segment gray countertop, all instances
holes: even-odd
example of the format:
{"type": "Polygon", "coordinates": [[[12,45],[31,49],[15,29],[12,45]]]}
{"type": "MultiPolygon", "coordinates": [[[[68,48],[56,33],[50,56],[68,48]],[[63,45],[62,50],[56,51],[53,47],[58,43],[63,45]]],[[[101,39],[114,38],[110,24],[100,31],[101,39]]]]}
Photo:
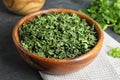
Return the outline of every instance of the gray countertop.
{"type": "MultiPolygon", "coordinates": [[[[33,70],[30,66],[23,61],[23,60],[18,54],[13,44],[12,37],[12,30],[15,24],[19,19],[23,17],[24,16],[20,16],[12,13],[7,10],[3,4],[1,0],[0,2],[0,46],[1,44],[0,49],[0,80],[42,80],[37,71],[33,70]]],[[[89,6],[91,0],[46,0],[46,2],[43,8],[43,9],[54,8],[65,8],[77,10],[82,9],[88,7],[88,4],[89,6]]],[[[108,28],[106,31],[107,33],[115,39],[120,42],[120,35],[115,34],[112,29],[113,28],[108,28]]]]}

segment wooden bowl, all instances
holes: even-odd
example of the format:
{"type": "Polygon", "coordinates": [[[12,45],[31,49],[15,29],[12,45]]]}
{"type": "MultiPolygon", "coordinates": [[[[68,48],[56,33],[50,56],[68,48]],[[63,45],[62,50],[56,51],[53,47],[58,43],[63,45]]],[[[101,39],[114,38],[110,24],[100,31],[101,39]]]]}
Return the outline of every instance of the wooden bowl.
{"type": "Polygon", "coordinates": [[[14,43],[19,53],[26,62],[36,69],[42,72],[50,74],[65,74],[73,72],[79,70],[83,68],[92,62],[94,59],[98,54],[102,46],[104,37],[103,31],[101,29],[98,23],[89,17],[84,14],[73,10],[64,9],[60,9],[54,8],[56,9],[52,9],[44,10],[28,15],[21,19],[15,26],[13,30],[13,34],[12,35],[14,43]],[[69,13],[74,13],[81,17],[82,19],[86,19],[89,25],[93,25],[94,23],[95,27],[96,32],[97,30],[98,36],[98,42],[95,46],[95,47],[90,50],[90,51],[86,53],[81,56],[77,57],[73,59],[60,59],[46,58],[39,56],[36,55],[32,53],[24,48],[23,47],[20,42],[18,34],[18,28],[24,23],[28,23],[30,19],[35,17],[35,16],[44,14],[48,13],[52,14],[53,13],[62,13],[60,12],[69,13]]]}
{"type": "Polygon", "coordinates": [[[17,14],[24,15],[32,13],[37,11],[41,9],[45,2],[45,0],[3,0],[3,2],[8,9],[8,10],[12,11],[12,12],[17,14]]]}

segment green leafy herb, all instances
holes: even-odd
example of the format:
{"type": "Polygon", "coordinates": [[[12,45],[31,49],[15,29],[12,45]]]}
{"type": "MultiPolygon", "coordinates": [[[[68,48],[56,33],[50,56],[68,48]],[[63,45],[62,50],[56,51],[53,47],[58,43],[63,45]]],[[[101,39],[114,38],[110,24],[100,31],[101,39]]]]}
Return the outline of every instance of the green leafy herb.
{"type": "Polygon", "coordinates": [[[120,47],[115,47],[117,48],[113,48],[109,51],[109,55],[115,58],[120,58],[120,47]]]}
{"type": "Polygon", "coordinates": [[[81,20],[79,16],[73,13],[72,14],[60,13],[56,13],[52,14],[45,14],[41,16],[37,16],[37,17],[31,20],[26,24],[25,22],[19,29],[19,31],[20,41],[23,47],[32,52],[35,54],[37,54],[44,57],[51,58],[63,59],[70,58],[74,58],[83,54],[87,52],[95,46],[98,40],[97,39],[97,33],[94,28],[94,24],[93,26],[88,25],[88,24],[85,19],[83,19],[81,20]]]}
{"type": "Polygon", "coordinates": [[[113,26],[114,30],[115,33],[120,34],[120,0],[92,0],[92,2],[89,7],[85,10],[82,10],[82,12],[83,12],[90,16],[94,19],[100,24],[102,29],[104,30],[107,29],[108,26],[113,26]]]}

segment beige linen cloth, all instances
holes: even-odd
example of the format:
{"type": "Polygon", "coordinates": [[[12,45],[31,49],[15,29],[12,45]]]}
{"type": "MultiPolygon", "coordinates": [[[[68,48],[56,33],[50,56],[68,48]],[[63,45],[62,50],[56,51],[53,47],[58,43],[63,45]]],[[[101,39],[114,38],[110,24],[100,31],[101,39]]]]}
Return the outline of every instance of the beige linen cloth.
{"type": "Polygon", "coordinates": [[[110,49],[111,48],[107,46],[116,47],[120,47],[120,43],[119,43],[111,37],[106,33],[104,31],[104,37],[105,37],[104,41],[103,46],[99,54],[91,64],[81,70],[78,71],[70,74],[62,75],[50,75],[39,72],[43,79],[44,80],[120,80],[120,59],[115,58],[115,59],[110,56],[108,56],[108,52],[110,49]]]}

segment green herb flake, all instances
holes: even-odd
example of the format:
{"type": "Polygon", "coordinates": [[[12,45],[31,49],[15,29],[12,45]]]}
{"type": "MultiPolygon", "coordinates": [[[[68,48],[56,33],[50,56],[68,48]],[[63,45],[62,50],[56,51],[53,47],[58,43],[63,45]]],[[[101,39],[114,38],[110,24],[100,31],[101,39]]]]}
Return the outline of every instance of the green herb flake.
{"type": "Polygon", "coordinates": [[[120,47],[115,47],[117,48],[112,48],[109,52],[108,54],[113,57],[116,58],[120,58],[120,47]]]}
{"type": "Polygon", "coordinates": [[[24,23],[19,29],[19,33],[20,41],[23,47],[32,52],[35,54],[45,57],[49,58],[64,59],[70,58],[74,58],[83,54],[87,52],[95,46],[98,40],[97,39],[97,33],[94,28],[94,24],[93,26],[88,25],[85,19],[79,19],[81,18],[77,15],[73,13],[69,14],[65,13],[56,13],[52,14],[45,14],[42,16],[40,15],[33,19],[28,22],[30,23],[24,23]]]}

